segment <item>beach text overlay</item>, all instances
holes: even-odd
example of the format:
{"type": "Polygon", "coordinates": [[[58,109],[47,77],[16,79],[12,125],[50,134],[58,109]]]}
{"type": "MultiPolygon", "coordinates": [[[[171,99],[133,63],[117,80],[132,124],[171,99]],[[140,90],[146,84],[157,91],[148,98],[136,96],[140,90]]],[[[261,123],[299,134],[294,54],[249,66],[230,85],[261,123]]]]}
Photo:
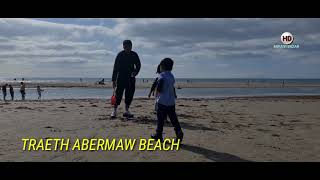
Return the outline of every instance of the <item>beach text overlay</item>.
{"type": "Polygon", "coordinates": [[[111,139],[105,138],[107,139],[90,139],[86,138],[80,139],[78,138],[73,140],[73,141],[68,138],[48,138],[44,139],[26,138],[22,138],[23,147],[22,148],[23,151],[84,151],[131,151],[135,150],[144,151],[158,151],[156,150],[165,151],[175,151],[179,150],[180,146],[180,139],[164,139],[162,143],[160,140],[150,139],[117,139],[115,138],[111,139]]]}

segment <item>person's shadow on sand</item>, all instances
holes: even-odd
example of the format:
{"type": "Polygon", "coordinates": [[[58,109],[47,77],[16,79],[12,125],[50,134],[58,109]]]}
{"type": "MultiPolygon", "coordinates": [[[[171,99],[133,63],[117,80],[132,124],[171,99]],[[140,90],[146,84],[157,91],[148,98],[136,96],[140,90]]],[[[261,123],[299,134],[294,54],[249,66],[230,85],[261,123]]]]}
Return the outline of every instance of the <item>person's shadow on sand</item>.
{"type": "Polygon", "coordinates": [[[182,144],[180,145],[181,149],[193,152],[194,153],[200,154],[213,161],[218,162],[251,162],[247,160],[246,160],[231,154],[218,152],[207,149],[200,147],[184,144],[182,144]]]}

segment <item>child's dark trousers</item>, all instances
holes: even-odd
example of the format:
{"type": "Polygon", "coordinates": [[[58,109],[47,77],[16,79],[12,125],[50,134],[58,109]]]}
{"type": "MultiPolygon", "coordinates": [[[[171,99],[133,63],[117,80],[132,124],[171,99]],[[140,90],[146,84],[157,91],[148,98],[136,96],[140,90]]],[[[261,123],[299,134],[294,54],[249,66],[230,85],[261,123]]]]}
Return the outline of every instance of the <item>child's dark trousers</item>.
{"type": "Polygon", "coordinates": [[[164,122],[167,116],[168,116],[173,126],[176,133],[176,134],[180,132],[181,131],[181,127],[176,114],[175,109],[175,105],[171,106],[166,106],[158,103],[157,114],[157,126],[156,133],[161,136],[163,131],[164,122]]]}

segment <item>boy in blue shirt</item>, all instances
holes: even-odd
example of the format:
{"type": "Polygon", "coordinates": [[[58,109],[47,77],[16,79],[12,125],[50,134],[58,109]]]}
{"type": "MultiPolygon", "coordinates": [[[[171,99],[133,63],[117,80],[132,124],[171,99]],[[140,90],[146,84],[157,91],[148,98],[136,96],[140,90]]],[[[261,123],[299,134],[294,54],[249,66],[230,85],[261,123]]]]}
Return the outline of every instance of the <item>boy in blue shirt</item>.
{"type": "Polygon", "coordinates": [[[175,111],[175,100],[176,98],[174,85],[175,81],[175,79],[171,71],[174,63],[172,59],[168,58],[164,58],[160,63],[160,72],[161,72],[159,76],[156,91],[157,113],[157,125],[156,134],[152,135],[151,138],[158,140],[163,141],[163,137],[162,137],[164,122],[167,116],[168,116],[174,128],[176,135],[177,139],[180,139],[180,143],[182,141],[183,137],[183,133],[179,122],[175,111]]]}

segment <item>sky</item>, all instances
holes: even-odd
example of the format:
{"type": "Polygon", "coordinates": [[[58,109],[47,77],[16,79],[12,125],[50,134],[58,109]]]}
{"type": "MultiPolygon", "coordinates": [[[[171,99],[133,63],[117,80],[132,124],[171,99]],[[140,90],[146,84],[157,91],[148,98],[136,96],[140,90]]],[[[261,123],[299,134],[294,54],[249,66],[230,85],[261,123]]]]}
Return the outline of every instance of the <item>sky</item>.
{"type": "Polygon", "coordinates": [[[138,77],[145,78],[155,77],[156,67],[163,58],[169,57],[174,60],[174,76],[180,78],[320,78],[320,18],[305,19],[301,18],[295,19],[289,19],[225,18],[178,18],[174,19],[166,18],[148,18],[144,19],[122,18],[117,19],[100,18],[20,19],[6,19],[0,18],[0,77],[8,78],[31,77],[100,77],[111,78],[114,60],[116,56],[122,49],[122,41],[129,38],[133,43],[133,50],[138,53],[142,64],[141,70],[138,77]],[[299,44],[300,49],[275,49],[272,45],[281,44],[280,37],[283,32],[291,32],[295,38],[293,44],[299,44]]]}

